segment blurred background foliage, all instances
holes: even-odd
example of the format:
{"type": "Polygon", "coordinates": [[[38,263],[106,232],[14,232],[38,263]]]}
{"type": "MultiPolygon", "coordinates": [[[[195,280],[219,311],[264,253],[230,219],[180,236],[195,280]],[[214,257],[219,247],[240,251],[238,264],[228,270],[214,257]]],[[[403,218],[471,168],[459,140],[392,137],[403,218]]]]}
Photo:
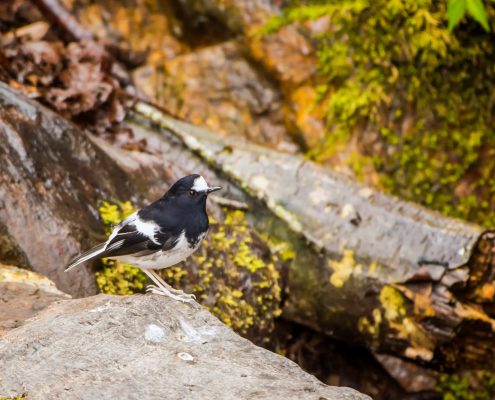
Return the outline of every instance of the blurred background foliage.
{"type": "Polygon", "coordinates": [[[366,175],[362,170],[372,168],[377,175],[375,184],[388,192],[432,208],[450,216],[460,217],[489,227],[495,224],[494,202],[495,182],[493,175],[495,165],[493,160],[495,137],[493,133],[494,67],[495,55],[490,25],[495,19],[494,2],[477,0],[337,0],[333,1],[294,1],[278,16],[269,21],[264,28],[265,35],[287,24],[298,22],[318,21],[323,28],[313,37],[317,41],[320,82],[318,88],[319,102],[324,105],[327,130],[324,141],[309,150],[309,157],[324,163],[351,145],[357,147],[347,161],[358,180],[366,175]]]}
{"type": "Polygon", "coordinates": [[[461,376],[456,374],[450,375],[445,374],[440,376],[437,386],[437,390],[442,394],[444,400],[492,400],[495,396],[495,378],[492,374],[485,372],[479,372],[477,373],[473,373],[468,376],[461,376]]]}

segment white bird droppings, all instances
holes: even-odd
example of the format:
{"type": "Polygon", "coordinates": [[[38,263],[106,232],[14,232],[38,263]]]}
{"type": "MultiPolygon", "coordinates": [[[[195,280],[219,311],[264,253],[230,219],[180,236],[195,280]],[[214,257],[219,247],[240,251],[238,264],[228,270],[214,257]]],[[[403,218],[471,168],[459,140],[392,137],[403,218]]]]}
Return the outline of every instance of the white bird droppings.
{"type": "Polygon", "coordinates": [[[162,342],[165,337],[165,333],[164,329],[158,326],[153,324],[150,324],[146,326],[145,331],[145,340],[156,343],[162,342]]]}
{"type": "Polygon", "coordinates": [[[356,212],[352,204],[346,203],[348,204],[345,204],[341,211],[341,218],[345,219],[356,212]]]}
{"type": "Polygon", "coordinates": [[[178,352],[178,357],[183,360],[186,361],[193,361],[194,359],[194,357],[188,353],[184,352],[180,352],[179,354],[178,352]]]}
{"type": "Polygon", "coordinates": [[[208,343],[208,337],[214,337],[217,333],[217,329],[212,326],[202,326],[197,329],[190,324],[185,320],[179,317],[179,323],[181,327],[183,333],[178,335],[177,340],[185,342],[197,342],[203,344],[208,343]]]}
{"type": "Polygon", "coordinates": [[[89,311],[89,312],[94,313],[98,313],[106,311],[111,308],[110,302],[105,304],[97,307],[90,310],[89,311]]]}
{"type": "Polygon", "coordinates": [[[251,182],[254,187],[259,190],[264,191],[269,187],[269,182],[266,177],[259,175],[257,175],[252,178],[251,182]]]}
{"type": "Polygon", "coordinates": [[[181,328],[184,333],[184,335],[179,336],[179,340],[186,342],[204,342],[199,332],[191,325],[185,320],[181,318],[180,317],[179,321],[181,328]]]}
{"type": "Polygon", "coordinates": [[[369,188],[363,188],[359,190],[358,194],[362,197],[367,199],[371,197],[373,194],[373,190],[369,188]]]}

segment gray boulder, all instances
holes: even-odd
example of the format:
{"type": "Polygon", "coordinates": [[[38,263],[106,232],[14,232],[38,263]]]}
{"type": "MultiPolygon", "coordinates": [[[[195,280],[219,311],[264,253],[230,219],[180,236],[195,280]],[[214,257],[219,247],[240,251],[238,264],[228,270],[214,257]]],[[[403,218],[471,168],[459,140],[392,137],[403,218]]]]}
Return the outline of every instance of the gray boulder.
{"type": "Polygon", "coordinates": [[[123,297],[100,295],[82,299],[61,301],[53,304],[24,325],[0,337],[0,396],[11,396],[26,393],[30,400],[47,399],[263,399],[365,400],[370,398],[351,389],[327,386],[302,370],[292,361],[256,346],[237,335],[197,304],[183,304],[155,295],[138,295],[123,297]]]}

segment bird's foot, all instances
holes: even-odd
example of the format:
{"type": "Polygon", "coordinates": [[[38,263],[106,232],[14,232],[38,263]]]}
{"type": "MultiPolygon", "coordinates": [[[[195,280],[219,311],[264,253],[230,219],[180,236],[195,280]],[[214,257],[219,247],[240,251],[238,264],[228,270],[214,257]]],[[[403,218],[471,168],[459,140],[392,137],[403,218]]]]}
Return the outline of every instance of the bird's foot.
{"type": "Polygon", "coordinates": [[[186,293],[182,290],[178,290],[178,289],[171,288],[170,291],[174,294],[183,297],[188,298],[192,298],[190,299],[196,300],[196,296],[194,294],[190,294],[186,293]]]}
{"type": "Polygon", "coordinates": [[[145,291],[155,294],[166,296],[185,303],[193,303],[196,298],[195,294],[187,294],[180,290],[173,289],[173,288],[169,289],[162,287],[154,285],[148,285],[145,291]]]}

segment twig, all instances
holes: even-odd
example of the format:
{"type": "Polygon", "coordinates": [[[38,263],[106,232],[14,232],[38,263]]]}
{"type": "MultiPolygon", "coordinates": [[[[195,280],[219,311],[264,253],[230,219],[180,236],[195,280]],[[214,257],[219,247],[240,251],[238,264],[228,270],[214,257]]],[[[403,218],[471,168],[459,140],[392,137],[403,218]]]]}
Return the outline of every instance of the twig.
{"type": "MultiPolygon", "coordinates": [[[[58,27],[66,37],[64,41],[73,41],[94,40],[96,39],[92,32],[82,25],[59,0],[32,0],[34,2],[49,22],[58,27]]],[[[106,52],[129,68],[135,68],[143,64],[146,60],[148,53],[147,51],[136,51],[124,48],[113,42],[107,42],[103,44],[106,52]]]]}
{"type": "Polygon", "coordinates": [[[247,211],[249,210],[249,206],[247,203],[223,197],[217,196],[211,196],[211,200],[212,200],[219,205],[219,206],[237,210],[247,211]]]}
{"type": "Polygon", "coordinates": [[[143,104],[150,107],[154,110],[174,118],[180,120],[184,120],[162,106],[157,104],[150,100],[141,97],[133,93],[130,93],[126,91],[121,89],[117,89],[118,93],[123,96],[127,97],[133,101],[132,109],[138,113],[146,116],[146,113],[141,112],[139,109],[139,104],[143,104]]]}
{"type": "Polygon", "coordinates": [[[78,41],[95,39],[94,38],[93,34],[87,29],[79,23],[79,22],[67,9],[59,0],[33,0],[33,1],[50,22],[56,25],[62,30],[64,34],[68,36],[69,41],[72,40],[78,41]]]}

